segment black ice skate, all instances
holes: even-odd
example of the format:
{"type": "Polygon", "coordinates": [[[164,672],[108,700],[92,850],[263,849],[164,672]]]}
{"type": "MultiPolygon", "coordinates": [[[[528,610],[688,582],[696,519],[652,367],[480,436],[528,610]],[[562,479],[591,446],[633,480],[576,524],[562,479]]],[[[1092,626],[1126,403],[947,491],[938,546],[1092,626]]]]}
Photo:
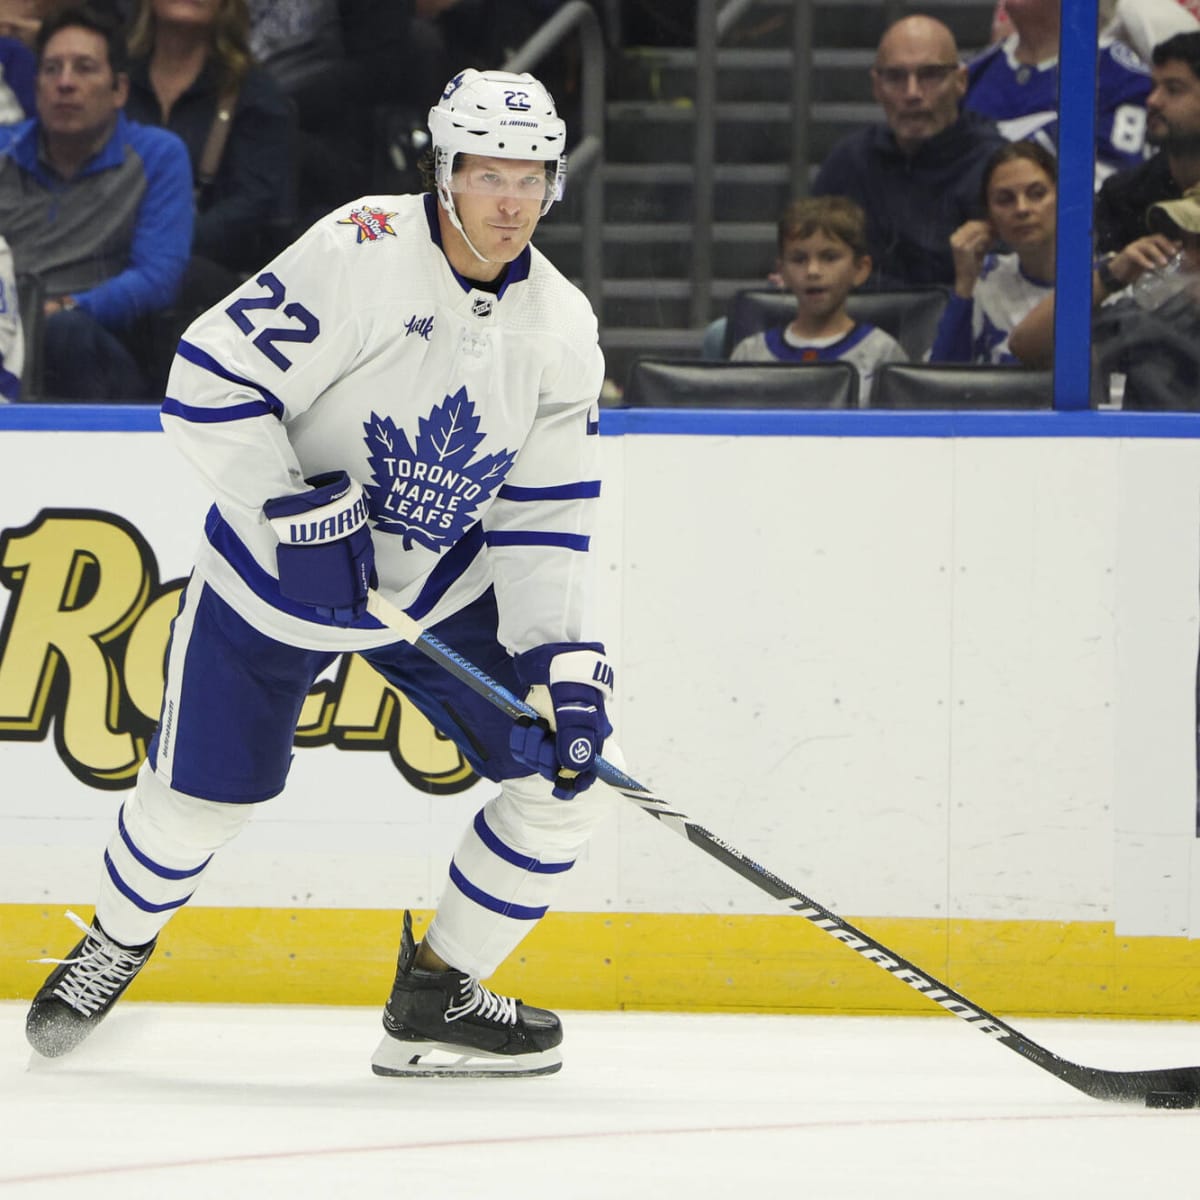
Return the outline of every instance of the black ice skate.
{"type": "Polygon", "coordinates": [[[72,1051],[96,1028],[150,957],[156,942],[135,948],[128,948],[110,939],[96,921],[89,927],[72,911],[66,914],[86,935],[66,958],[38,960],[58,964],[34,998],[26,1020],[26,1037],[33,1049],[45,1057],[57,1057],[72,1051]]]}
{"type": "Polygon", "coordinates": [[[387,1076],[529,1076],[553,1073],[561,1068],[562,1027],[555,1014],[493,993],[466,974],[455,970],[433,971],[416,968],[411,916],[406,910],[396,979],[382,1017],[386,1034],[371,1060],[374,1073],[387,1076]]]}

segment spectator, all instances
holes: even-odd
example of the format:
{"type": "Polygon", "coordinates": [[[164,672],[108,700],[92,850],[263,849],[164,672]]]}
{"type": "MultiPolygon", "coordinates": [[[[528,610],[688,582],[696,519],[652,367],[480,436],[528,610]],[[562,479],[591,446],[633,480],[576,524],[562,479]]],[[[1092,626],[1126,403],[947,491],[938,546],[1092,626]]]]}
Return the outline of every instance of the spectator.
{"type": "MultiPolygon", "coordinates": [[[[1153,205],[1147,217],[1151,232],[1099,263],[1093,274],[1093,380],[1100,395],[1112,375],[1124,376],[1122,407],[1135,410],[1200,410],[1200,187],[1195,187],[1179,199],[1153,205]]],[[[1054,293],[1038,304],[1012,333],[1010,343],[1014,354],[1027,366],[1050,366],[1053,352],[1054,293]]]]}
{"type": "Polygon", "coordinates": [[[1149,239],[1164,239],[1158,246],[1165,252],[1167,246],[1177,246],[1176,271],[1154,279],[1154,285],[1139,295],[1141,281],[1135,282],[1131,294],[1102,307],[1096,317],[1094,336],[1096,371],[1102,381],[1115,374],[1124,376],[1122,407],[1128,410],[1200,411],[1200,187],[1194,187],[1179,199],[1152,205],[1148,213],[1149,239]]]}
{"type": "Polygon", "coordinates": [[[290,236],[294,205],[293,120],[289,105],[269,73],[252,62],[248,43],[249,21],[245,0],[140,0],[129,38],[131,56],[129,116],[146,123],[162,126],[177,134],[187,147],[196,189],[196,225],[187,301],[201,303],[224,294],[277,249],[271,236],[290,236]],[[225,127],[227,139],[219,156],[206,150],[215,131],[225,127]]]}
{"type": "Polygon", "coordinates": [[[14,37],[0,36],[0,125],[9,125],[36,115],[36,60],[34,54],[24,42],[14,37]]]}
{"type": "Polygon", "coordinates": [[[1115,0],[1101,0],[1101,18],[1105,22],[1103,34],[1123,41],[1143,62],[1150,63],[1154,46],[1179,33],[1200,31],[1200,0],[1115,0]]]}
{"type": "Polygon", "coordinates": [[[981,187],[984,217],[966,222],[950,237],[955,266],[955,286],[941,318],[930,361],[1011,364],[1017,362],[1008,347],[1009,332],[1053,289],[1056,247],[1056,158],[1036,142],[1014,142],[1002,147],[989,161],[981,187]]]}
{"type": "MultiPolygon", "coordinates": [[[[1200,29],[1200,0],[1101,0],[1098,6],[1103,36],[1121,40],[1145,62],[1149,62],[1153,46],[1177,33],[1200,29]]],[[[999,0],[993,12],[991,42],[999,42],[1016,32],[1007,14],[1004,0],[999,0]]]]}
{"type": "MultiPolygon", "coordinates": [[[[968,63],[969,80],[963,107],[996,121],[1002,133],[1011,140],[1034,138],[1053,152],[1056,148],[1058,120],[1058,59],[1060,36],[1060,0],[1006,0],[1006,11],[1015,31],[968,63]]],[[[1142,160],[1145,126],[1145,101],[1151,87],[1147,67],[1126,44],[1106,36],[1100,40],[1097,88],[1095,186],[1115,170],[1134,165],[1142,160]]]]}
{"type": "Polygon", "coordinates": [[[84,7],[64,9],[43,23],[37,38],[37,116],[18,125],[0,160],[0,232],[12,248],[16,272],[38,275],[46,292],[44,338],[46,398],[98,400],[149,398],[150,386],[131,351],[141,319],[172,302],[182,276],[192,235],[191,181],[185,148],[175,136],[133,123],[121,112],[128,92],[124,38],[119,26],[84,7]]]}
{"type": "Polygon", "coordinates": [[[344,60],[343,39],[337,0],[247,0],[249,23],[249,47],[256,62],[270,72],[283,89],[291,93],[296,83],[305,81],[329,63],[344,60]]]}
{"type": "Polygon", "coordinates": [[[749,336],[738,343],[731,355],[732,361],[806,363],[849,361],[860,376],[860,399],[866,403],[876,368],[883,363],[908,359],[892,336],[872,324],[856,322],[846,310],[847,295],[869,277],[872,265],[867,245],[865,215],[859,205],[845,197],[825,196],[794,200],[778,222],[778,272],[796,300],[797,312],[789,324],[749,336]]]}
{"type": "MultiPolygon", "coordinates": [[[[256,61],[270,72],[296,110],[299,202],[303,222],[317,219],[332,208],[363,195],[393,189],[379,167],[392,150],[393,136],[424,128],[426,114],[450,72],[442,37],[431,22],[414,15],[414,0],[396,0],[384,6],[370,0],[249,0],[250,46],[256,61]]],[[[408,155],[412,183],[418,182],[414,153],[408,155]]]]}
{"type": "MultiPolygon", "coordinates": [[[[43,20],[53,17],[66,7],[76,7],[70,0],[0,0],[0,37],[9,37],[20,40],[29,48],[33,49],[43,20]]],[[[92,0],[87,6],[95,13],[109,18],[122,27],[127,27],[136,0],[92,0]]]]}
{"type": "Polygon", "coordinates": [[[0,403],[21,400],[21,379],[24,365],[25,347],[18,293],[14,273],[12,253],[6,241],[0,236],[0,403]]]}
{"type": "Polygon", "coordinates": [[[885,122],[850,133],[833,147],[819,171],[813,187],[814,195],[848,195],[862,207],[867,217],[867,241],[873,264],[869,286],[877,290],[952,283],[955,274],[948,238],[975,210],[982,173],[989,156],[1005,141],[992,124],[977,115],[959,111],[967,80],[951,30],[941,22],[918,14],[897,21],[883,34],[872,70],[873,94],[883,110],[885,122]]]}
{"type": "Polygon", "coordinates": [[[1152,58],[1152,89],[1147,100],[1146,141],[1159,151],[1145,162],[1110,176],[1103,184],[1097,198],[1095,217],[1095,239],[1098,252],[1113,253],[1147,233],[1146,214],[1153,203],[1180,198],[1186,189],[1200,183],[1200,31],[1178,34],[1154,47],[1152,58]]]}

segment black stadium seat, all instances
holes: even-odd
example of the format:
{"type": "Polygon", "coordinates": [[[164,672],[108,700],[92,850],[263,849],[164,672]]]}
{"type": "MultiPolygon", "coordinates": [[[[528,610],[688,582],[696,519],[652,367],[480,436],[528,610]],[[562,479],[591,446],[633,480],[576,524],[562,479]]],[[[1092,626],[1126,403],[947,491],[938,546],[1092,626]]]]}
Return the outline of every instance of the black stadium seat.
{"type": "Polygon", "coordinates": [[[624,407],[755,409],[852,409],[858,407],[858,371],[846,362],[811,364],[734,363],[723,361],[645,359],[633,363],[622,403],[624,407]]]}
{"type": "MultiPolygon", "coordinates": [[[[921,361],[933,344],[939,320],[948,298],[948,292],[940,286],[906,290],[852,293],[847,299],[847,310],[852,317],[878,326],[897,340],[912,361],[921,361]]],[[[730,302],[723,352],[727,358],[740,340],[771,327],[786,324],[796,313],[796,301],[791,292],[762,288],[739,291],[730,302]]]]}
{"type": "Polygon", "coordinates": [[[1052,407],[1053,375],[1050,370],[1030,370],[1017,367],[961,364],[889,363],[879,367],[874,377],[871,407],[895,409],[1048,409],[1052,407]]]}

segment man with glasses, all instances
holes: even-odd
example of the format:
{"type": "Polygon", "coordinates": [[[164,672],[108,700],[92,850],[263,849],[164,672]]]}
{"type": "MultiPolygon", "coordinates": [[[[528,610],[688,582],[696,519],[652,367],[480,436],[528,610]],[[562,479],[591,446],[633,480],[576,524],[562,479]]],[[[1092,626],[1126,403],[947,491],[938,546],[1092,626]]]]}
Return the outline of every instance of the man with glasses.
{"type": "Polygon", "coordinates": [[[193,226],[192,176],[185,146],[174,134],[128,121],[122,111],[129,90],[123,29],[87,7],[68,7],[42,24],[37,39],[37,116],[10,128],[0,162],[0,231],[12,249],[16,273],[39,276],[46,296],[44,315],[45,398],[95,401],[147,399],[150,387],[133,353],[141,321],[174,300],[190,250],[193,226]]]}
{"type": "Polygon", "coordinates": [[[984,164],[1004,140],[991,122],[960,110],[967,79],[952,32],[942,21],[914,14],[891,25],[880,41],[871,75],[874,96],[883,111],[884,121],[849,134],[834,145],[820,169],[812,190],[819,195],[844,195],[856,200],[866,213],[868,241],[874,267],[867,288],[898,289],[954,282],[954,265],[948,242],[952,232],[976,213],[984,164]]]}

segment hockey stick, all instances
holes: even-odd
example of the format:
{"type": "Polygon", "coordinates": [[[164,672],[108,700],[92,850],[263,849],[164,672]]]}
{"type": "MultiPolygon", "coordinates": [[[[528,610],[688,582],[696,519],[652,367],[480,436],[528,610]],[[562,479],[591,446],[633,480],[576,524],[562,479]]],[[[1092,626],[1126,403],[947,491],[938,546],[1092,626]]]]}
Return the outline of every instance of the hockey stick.
{"type": "MultiPolygon", "coordinates": [[[[1054,1054],[809,897],[805,895],[665,801],[602,757],[596,759],[597,776],[641,809],[780,903],[787,911],[803,917],[843,945],[1014,1052],[1087,1095],[1101,1100],[1139,1102],[1151,1107],[1192,1108],[1200,1104],[1200,1067],[1163,1068],[1144,1071],[1111,1071],[1076,1064],[1054,1054]]],[[[418,622],[373,590],[368,599],[368,612],[471,689],[513,718],[538,717],[536,711],[428,632],[418,622]]]]}

